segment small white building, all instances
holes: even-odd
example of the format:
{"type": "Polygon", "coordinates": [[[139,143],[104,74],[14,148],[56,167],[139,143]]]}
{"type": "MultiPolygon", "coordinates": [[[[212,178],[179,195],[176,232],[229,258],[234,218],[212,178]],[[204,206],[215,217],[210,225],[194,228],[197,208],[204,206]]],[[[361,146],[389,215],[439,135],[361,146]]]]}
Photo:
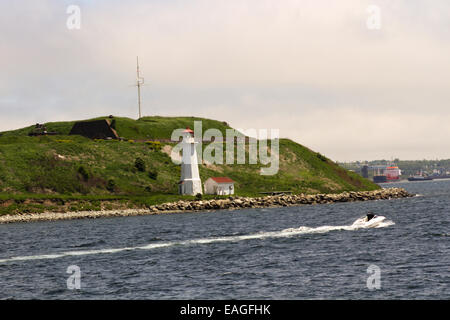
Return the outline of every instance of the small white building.
{"type": "Polygon", "coordinates": [[[231,195],[234,194],[234,181],[231,179],[227,177],[212,177],[208,179],[207,179],[204,185],[205,194],[227,195],[231,195]]]}

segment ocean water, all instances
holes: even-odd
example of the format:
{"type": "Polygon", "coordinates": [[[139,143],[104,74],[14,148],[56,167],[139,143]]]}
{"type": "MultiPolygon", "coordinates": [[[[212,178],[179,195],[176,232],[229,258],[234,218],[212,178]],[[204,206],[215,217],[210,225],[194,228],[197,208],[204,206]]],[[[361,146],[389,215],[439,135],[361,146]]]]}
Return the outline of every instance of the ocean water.
{"type": "Polygon", "coordinates": [[[419,196],[415,198],[279,208],[205,212],[132,217],[0,225],[0,299],[450,299],[450,267],[450,180],[438,180],[423,182],[408,182],[388,185],[402,187],[419,196]],[[76,276],[66,271],[80,269],[80,289],[68,289],[67,280],[76,276]],[[377,214],[379,218],[368,223],[359,220],[369,210],[377,214]],[[379,286],[368,288],[367,282],[373,283],[374,276],[379,286]]]}

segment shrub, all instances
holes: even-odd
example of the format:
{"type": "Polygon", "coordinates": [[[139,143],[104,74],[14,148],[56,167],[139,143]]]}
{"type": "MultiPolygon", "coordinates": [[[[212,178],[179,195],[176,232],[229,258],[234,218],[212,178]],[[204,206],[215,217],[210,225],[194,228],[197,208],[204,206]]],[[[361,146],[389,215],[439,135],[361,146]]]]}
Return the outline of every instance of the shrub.
{"type": "Polygon", "coordinates": [[[89,179],[89,174],[86,169],[82,166],[81,165],[78,169],[78,173],[82,176],[83,180],[86,181],[89,179]]]}
{"type": "Polygon", "coordinates": [[[148,145],[151,150],[159,151],[161,148],[161,143],[158,141],[146,141],[145,143],[148,145]]]}
{"type": "Polygon", "coordinates": [[[135,166],[138,171],[145,172],[146,168],[146,166],[144,160],[140,158],[136,158],[135,162],[135,166]]]}
{"type": "Polygon", "coordinates": [[[158,175],[158,172],[155,170],[150,170],[148,174],[151,179],[156,180],[158,175]]]}
{"type": "Polygon", "coordinates": [[[107,182],[106,189],[111,192],[114,192],[115,190],[116,184],[114,180],[115,179],[109,179],[107,182]]]}
{"type": "Polygon", "coordinates": [[[197,193],[195,197],[197,201],[198,200],[201,200],[202,198],[202,194],[201,193],[197,193]]]}
{"type": "Polygon", "coordinates": [[[317,153],[317,157],[321,160],[325,162],[327,161],[327,158],[323,155],[319,153],[317,153]]]}

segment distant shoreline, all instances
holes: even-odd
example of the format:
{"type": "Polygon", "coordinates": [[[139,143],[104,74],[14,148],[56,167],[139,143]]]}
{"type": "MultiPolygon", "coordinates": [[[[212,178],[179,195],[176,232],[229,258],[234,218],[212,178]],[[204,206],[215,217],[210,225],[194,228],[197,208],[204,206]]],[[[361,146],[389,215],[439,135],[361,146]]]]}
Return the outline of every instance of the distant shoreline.
{"type": "Polygon", "coordinates": [[[405,198],[414,196],[402,188],[389,188],[385,189],[371,191],[345,192],[337,194],[321,194],[307,195],[303,194],[293,195],[285,195],[267,196],[254,198],[246,197],[231,197],[226,199],[198,200],[182,200],[157,205],[153,205],[145,209],[125,209],[93,211],[55,212],[34,213],[7,215],[0,216],[0,224],[23,222],[50,221],[80,219],[84,219],[88,218],[93,219],[105,217],[121,217],[169,213],[196,212],[223,210],[232,210],[250,208],[260,208],[281,207],[344,202],[349,202],[405,198]]]}
{"type": "Polygon", "coordinates": [[[383,182],[375,183],[383,187],[385,187],[392,184],[401,183],[413,183],[422,182],[439,181],[450,181],[450,178],[433,178],[432,180],[428,180],[420,181],[422,180],[414,181],[409,181],[408,179],[404,179],[397,181],[383,182]]]}

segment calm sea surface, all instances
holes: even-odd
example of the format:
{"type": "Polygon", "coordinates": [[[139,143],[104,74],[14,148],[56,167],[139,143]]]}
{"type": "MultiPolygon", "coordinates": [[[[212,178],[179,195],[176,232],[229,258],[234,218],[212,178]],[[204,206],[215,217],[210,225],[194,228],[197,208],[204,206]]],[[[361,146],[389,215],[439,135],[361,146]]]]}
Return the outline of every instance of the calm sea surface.
{"type": "Polygon", "coordinates": [[[132,217],[0,225],[0,298],[5,299],[258,299],[450,299],[450,180],[423,182],[408,182],[388,185],[402,187],[420,196],[407,199],[265,209],[256,209],[132,217]],[[387,223],[378,228],[358,228],[351,225],[369,210],[396,223],[387,223]],[[81,274],[81,290],[68,290],[67,283],[69,266],[78,266],[81,274]],[[373,274],[366,272],[372,264],[380,269],[380,289],[368,290],[367,280],[373,274]]]}

